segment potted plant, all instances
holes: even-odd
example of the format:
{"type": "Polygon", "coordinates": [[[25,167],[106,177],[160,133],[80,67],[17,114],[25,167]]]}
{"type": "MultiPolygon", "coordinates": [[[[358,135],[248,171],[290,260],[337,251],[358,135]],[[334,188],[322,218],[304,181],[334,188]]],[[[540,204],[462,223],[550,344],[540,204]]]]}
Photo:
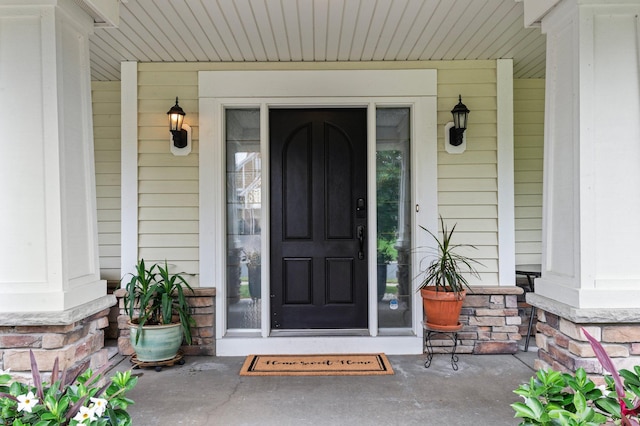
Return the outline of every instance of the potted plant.
{"type": "Polygon", "coordinates": [[[430,234],[436,242],[435,253],[427,268],[423,271],[422,278],[419,288],[423,299],[426,325],[432,329],[442,331],[455,330],[460,327],[459,318],[468,283],[464,275],[468,273],[476,277],[481,278],[473,265],[481,265],[478,261],[458,253],[457,249],[464,247],[476,248],[467,244],[453,244],[452,239],[456,226],[448,230],[441,216],[442,240],[427,229],[421,226],[421,228],[430,234]]]}
{"type": "Polygon", "coordinates": [[[185,288],[193,293],[193,290],[180,274],[170,274],[165,260],[164,267],[155,263],[147,270],[143,258],[136,266],[136,272],[131,274],[131,278],[125,288],[127,292],[124,298],[125,311],[130,317],[130,338],[139,361],[151,362],[171,359],[175,357],[182,343],[183,337],[187,344],[191,344],[191,326],[195,324],[185,294],[185,288]]]}
{"type": "Polygon", "coordinates": [[[387,265],[396,258],[397,252],[394,247],[393,242],[385,239],[379,238],[377,241],[377,291],[378,301],[381,301],[385,294],[387,281],[387,265]]]}
{"type": "Polygon", "coordinates": [[[261,255],[259,251],[250,251],[245,253],[247,263],[248,277],[248,282],[249,292],[253,300],[261,298],[261,255]]]}

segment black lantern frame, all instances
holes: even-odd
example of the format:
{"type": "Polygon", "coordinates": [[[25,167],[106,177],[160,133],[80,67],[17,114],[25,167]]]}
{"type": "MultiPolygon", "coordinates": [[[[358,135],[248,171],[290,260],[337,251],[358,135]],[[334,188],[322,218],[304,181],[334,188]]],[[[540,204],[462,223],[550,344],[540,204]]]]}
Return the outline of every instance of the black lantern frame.
{"type": "Polygon", "coordinates": [[[463,142],[463,136],[467,126],[468,119],[468,115],[470,111],[461,101],[461,95],[459,95],[459,101],[457,105],[453,108],[451,112],[453,116],[453,121],[454,125],[449,130],[449,140],[450,144],[454,146],[460,146],[463,142]]]}
{"type": "Polygon", "coordinates": [[[188,135],[186,130],[182,129],[185,113],[178,103],[178,97],[176,97],[176,101],[175,105],[171,107],[167,114],[169,116],[170,130],[173,136],[173,143],[176,148],[185,148],[188,143],[188,135]]]}

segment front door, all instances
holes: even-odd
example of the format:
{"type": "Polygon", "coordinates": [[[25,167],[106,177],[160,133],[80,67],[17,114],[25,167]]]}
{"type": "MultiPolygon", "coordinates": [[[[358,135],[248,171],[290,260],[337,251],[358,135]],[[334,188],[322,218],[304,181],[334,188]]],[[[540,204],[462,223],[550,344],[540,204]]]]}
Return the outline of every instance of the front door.
{"type": "Polygon", "coordinates": [[[269,121],[270,155],[270,185],[271,325],[272,329],[365,329],[368,325],[367,217],[367,164],[367,110],[362,108],[344,109],[271,109],[269,121]]]}

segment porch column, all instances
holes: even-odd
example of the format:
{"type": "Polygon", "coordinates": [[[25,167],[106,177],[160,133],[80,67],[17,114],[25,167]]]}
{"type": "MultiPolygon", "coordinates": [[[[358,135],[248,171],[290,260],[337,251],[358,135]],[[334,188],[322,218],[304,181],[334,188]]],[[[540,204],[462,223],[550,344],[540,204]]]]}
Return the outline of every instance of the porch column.
{"type": "Polygon", "coordinates": [[[580,329],[586,327],[604,342],[616,345],[615,349],[623,359],[640,354],[640,311],[637,304],[640,299],[640,196],[640,83],[639,27],[640,1],[571,0],[525,0],[525,20],[529,24],[539,22],[547,41],[543,220],[542,277],[535,281],[535,292],[527,299],[541,310],[538,340],[541,356],[547,363],[573,369],[581,365],[576,359],[592,357],[580,329]]]}
{"type": "Polygon", "coordinates": [[[53,357],[43,355],[45,349],[54,349],[54,355],[61,357],[61,366],[70,366],[103,347],[101,329],[107,320],[105,310],[115,303],[115,297],[106,295],[106,283],[99,275],[89,51],[89,35],[93,32],[94,19],[73,0],[0,0],[0,127],[3,131],[0,159],[0,287],[0,354],[4,354],[2,367],[28,371],[28,356],[24,357],[25,348],[35,348],[46,369],[53,357]]]}

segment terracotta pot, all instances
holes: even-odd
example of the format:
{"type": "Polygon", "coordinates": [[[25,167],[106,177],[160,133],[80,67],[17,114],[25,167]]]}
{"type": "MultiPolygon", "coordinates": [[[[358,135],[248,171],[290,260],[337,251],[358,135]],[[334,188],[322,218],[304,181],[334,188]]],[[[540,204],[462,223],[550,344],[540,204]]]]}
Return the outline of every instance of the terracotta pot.
{"type": "Polygon", "coordinates": [[[437,291],[435,286],[430,286],[420,290],[423,300],[423,306],[425,314],[425,322],[428,327],[435,330],[448,331],[460,328],[459,319],[462,307],[463,301],[466,295],[466,290],[457,294],[453,292],[437,291]]]}

